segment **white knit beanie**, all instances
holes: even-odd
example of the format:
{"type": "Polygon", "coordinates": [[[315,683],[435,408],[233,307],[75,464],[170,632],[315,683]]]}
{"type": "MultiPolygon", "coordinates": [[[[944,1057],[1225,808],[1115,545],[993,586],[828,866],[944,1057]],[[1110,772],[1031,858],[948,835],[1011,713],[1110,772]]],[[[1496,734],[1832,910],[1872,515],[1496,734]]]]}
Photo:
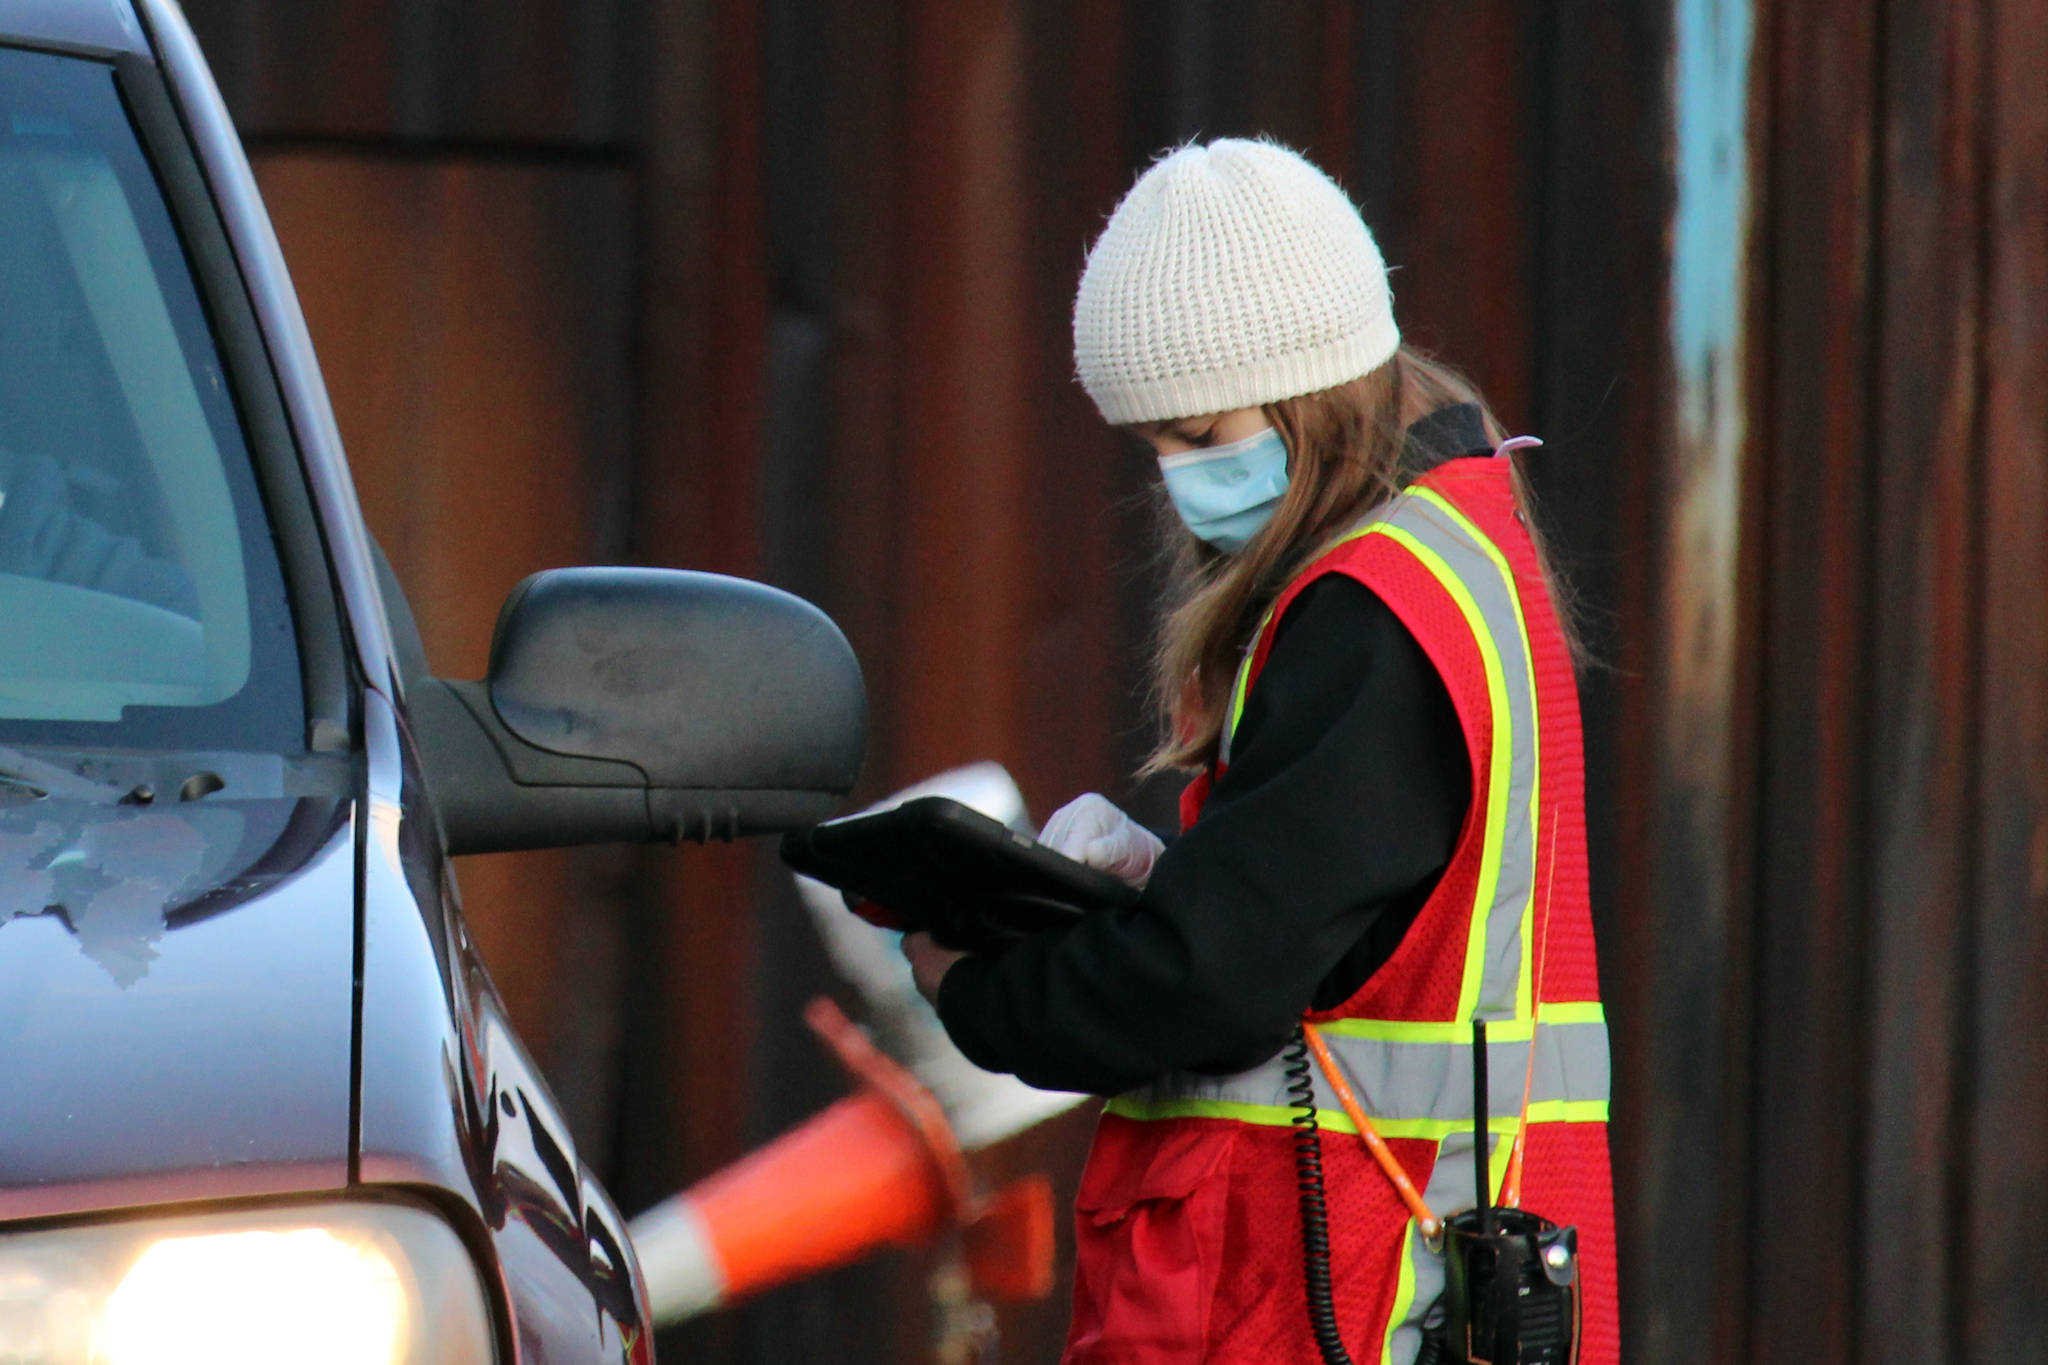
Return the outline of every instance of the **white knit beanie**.
{"type": "Polygon", "coordinates": [[[1073,323],[1077,377],[1109,423],[1157,421],[1255,406],[1332,387],[1364,375],[1391,358],[1399,344],[1384,261],[1357,209],[1334,182],[1306,159],[1270,141],[1221,140],[1179,148],[1147,169],[1120,203],[1089,255],[1077,293],[1073,323]]]}

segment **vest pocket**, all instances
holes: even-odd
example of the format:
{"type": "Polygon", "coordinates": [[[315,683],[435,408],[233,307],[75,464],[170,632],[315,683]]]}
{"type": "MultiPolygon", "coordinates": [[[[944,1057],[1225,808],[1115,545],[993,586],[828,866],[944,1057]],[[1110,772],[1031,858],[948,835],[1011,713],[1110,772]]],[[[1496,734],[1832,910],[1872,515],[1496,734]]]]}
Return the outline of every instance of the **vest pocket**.
{"type": "Polygon", "coordinates": [[[1238,1135],[1233,1123],[1141,1123],[1111,1117],[1104,1118],[1076,1199],[1076,1276],[1074,1314],[1065,1360],[1071,1365],[1133,1365],[1137,1362],[1197,1361],[1202,1359],[1221,1261],[1229,1178],[1225,1161],[1238,1135]]]}

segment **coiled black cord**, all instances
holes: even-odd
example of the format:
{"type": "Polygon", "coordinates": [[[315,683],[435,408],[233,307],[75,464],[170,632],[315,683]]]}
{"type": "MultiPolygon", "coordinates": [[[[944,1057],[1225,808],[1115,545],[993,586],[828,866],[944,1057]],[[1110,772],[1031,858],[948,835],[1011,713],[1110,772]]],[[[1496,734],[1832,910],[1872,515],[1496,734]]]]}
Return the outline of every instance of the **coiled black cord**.
{"type": "Polygon", "coordinates": [[[1337,1324],[1331,1272],[1327,1208],[1317,1107],[1308,1047],[1302,1025],[1298,1023],[1282,1064],[1287,1086],[1295,1111],[1292,1116],[1303,1242],[1303,1252],[1308,1311],[1311,1329],[1325,1365],[1354,1365],[1341,1340],[1337,1324]]]}

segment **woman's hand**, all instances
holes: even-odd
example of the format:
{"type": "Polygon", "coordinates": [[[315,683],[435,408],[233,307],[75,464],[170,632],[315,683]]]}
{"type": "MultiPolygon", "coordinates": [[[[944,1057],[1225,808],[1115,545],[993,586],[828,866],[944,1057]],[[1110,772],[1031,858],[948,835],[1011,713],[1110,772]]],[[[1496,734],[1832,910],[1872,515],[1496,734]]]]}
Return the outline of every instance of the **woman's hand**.
{"type": "Polygon", "coordinates": [[[911,967],[917,989],[926,1001],[936,1007],[939,988],[947,970],[969,954],[940,946],[927,932],[906,933],[902,939],[902,950],[911,967]]]}
{"type": "Polygon", "coordinates": [[[1135,887],[1143,888],[1165,844],[1100,794],[1090,792],[1076,798],[1050,816],[1039,838],[1041,843],[1066,856],[1106,872],[1135,887]]]}

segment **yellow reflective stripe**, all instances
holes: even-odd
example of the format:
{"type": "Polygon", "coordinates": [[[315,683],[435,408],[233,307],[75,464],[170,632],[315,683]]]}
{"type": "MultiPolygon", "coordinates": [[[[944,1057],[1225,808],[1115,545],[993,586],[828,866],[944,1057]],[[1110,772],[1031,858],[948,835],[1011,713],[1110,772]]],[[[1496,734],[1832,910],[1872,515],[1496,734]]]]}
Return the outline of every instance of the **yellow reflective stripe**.
{"type": "MultiPolygon", "coordinates": [[[[1315,1025],[1325,1035],[1353,1037],[1385,1042],[1460,1045],[1471,1045],[1472,1025],[1462,1021],[1404,1021],[1346,1018],[1315,1025]]],[[[1545,1026],[1604,1022],[1604,1006],[1598,1001],[1576,1001],[1568,1002],[1545,1002],[1540,1005],[1540,1020],[1545,1026]]],[[[1527,1017],[1488,1024],[1488,1039],[1494,1042],[1524,1042],[1533,1038],[1535,1021],[1527,1017]]]]}
{"type": "Polygon", "coordinates": [[[1400,1262],[1396,1294],[1383,1336],[1380,1360],[1382,1365],[1396,1365],[1392,1352],[1395,1333],[1409,1319],[1414,1303],[1416,1284],[1414,1260],[1420,1235],[1414,1220],[1410,1217],[1405,1227],[1401,1243],[1400,1262]]]}
{"type": "Polygon", "coordinates": [[[1529,1120],[1530,1125],[1555,1122],[1570,1123],[1605,1123],[1609,1121],[1609,1102],[1605,1100],[1553,1101],[1530,1105],[1529,1120]]]}
{"type": "MultiPolygon", "coordinates": [[[[1329,543],[1328,547],[1317,555],[1318,559],[1342,546],[1372,533],[1378,522],[1370,520],[1349,530],[1329,543]]],[[[1382,515],[1391,507],[1392,503],[1386,503],[1376,510],[1374,515],[1382,515]]]]}
{"type": "Polygon", "coordinates": [[[1514,1144],[1510,1141],[1500,1141],[1495,1143],[1489,1157],[1489,1193],[1492,1200],[1497,1204],[1505,1182],[1507,1167],[1511,1157],[1514,1144]]]}
{"type": "Polygon", "coordinates": [[[1516,1014],[1519,1019],[1529,1016],[1532,999],[1533,916],[1537,879],[1534,874],[1536,851],[1540,846],[1541,778],[1540,712],[1534,671],[1533,646],[1511,566],[1497,546],[1449,500],[1428,487],[1414,487],[1407,491],[1434,505],[1451,518],[1481,549],[1500,573],[1520,634],[1530,702],[1528,743],[1531,756],[1531,779],[1528,817],[1532,872],[1529,895],[1521,923],[1521,947],[1516,1014]]]}
{"type": "MultiPolygon", "coordinates": [[[[1147,1099],[1124,1095],[1111,1098],[1105,1104],[1103,1112],[1134,1120],[1151,1121],[1181,1118],[1209,1118],[1228,1119],[1271,1126],[1289,1126],[1291,1110],[1281,1107],[1228,1101],[1185,1098],[1147,1099]]],[[[1356,1132],[1341,1111],[1319,1111],[1319,1121],[1329,1126],[1328,1119],[1332,1116],[1346,1125],[1345,1131],[1356,1132]]]]}
{"type": "Polygon", "coordinates": [[[1363,533],[1388,535],[1415,556],[1454,600],[1474,637],[1483,659],[1492,719],[1490,772],[1482,857],[1469,928],[1465,962],[1456,1015],[1468,1021],[1477,1011],[1488,945],[1487,927],[1498,885],[1510,791],[1513,720],[1508,706],[1503,665],[1481,611],[1463,582],[1442,558],[1408,531],[1385,522],[1375,522],[1363,533]]]}
{"type": "Polygon", "coordinates": [[[1274,607],[1269,607],[1252,636],[1236,675],[1221,740],[1221,751],[1227,762],[1230,743],[1240,722],[1250,686],[1253,663],[1256,656],[1259,643],[1272,620],[1274,607]]]}
{"type": "Polygon", "coordinates": [[[1546,1001],[1539,1006],[1541,1023],[1547,1024],[1605,1023],[1603,1002],[1596,1001],[1546,1001]]]}
{"type": "MultiPolygon", "coordinates": [[[[1275,1127],[1289,1127],[1298,1111],[1292,1107],[1187,1098],[1149,1099],[1121,1096],[1108,1100],[1103,1112],[1139,1122],[1186,1118],[1217,1118],[1275,1127]]],[[[1382,1137],[1439,1142],[1451,1134],[1472,1131],[1471,1122],[1458,1120],[1373,1118],[1373,1125],[1382,1137]]],[[[1606,1100],[1548,1101],[1530,1105],[1529,1120],[1531,1126],[1542,1123],[1607,1123],[1609,1107],[1606,1100]]],[[[1322,1130],[1356,1135],[1358,1129],[1341,1110],[1317,1109],[1318,1125],[1322,1130]]],[[[1519,1121],[1515,1115],[1491,1117],[1488,1126],[1490,1132],[1512,1136],[1519,1121]]]]}
{"type": "MultiPolygon", "coordinates": [[[[1383,1042],[1469,1046],[1473,1040],[1471,1024],[1461,1021],[1393,1021],[1357,1018],[1345,1018],[1318,1024],[1317,1028],[1327,1035],[1360,1038],[1383,1042]]],[[[1526,1041],[1533,1035],[1528,1020],[1514,1020],[1488,1024],[1488,1040],[1505,1042],[1526,1041]]]]}

